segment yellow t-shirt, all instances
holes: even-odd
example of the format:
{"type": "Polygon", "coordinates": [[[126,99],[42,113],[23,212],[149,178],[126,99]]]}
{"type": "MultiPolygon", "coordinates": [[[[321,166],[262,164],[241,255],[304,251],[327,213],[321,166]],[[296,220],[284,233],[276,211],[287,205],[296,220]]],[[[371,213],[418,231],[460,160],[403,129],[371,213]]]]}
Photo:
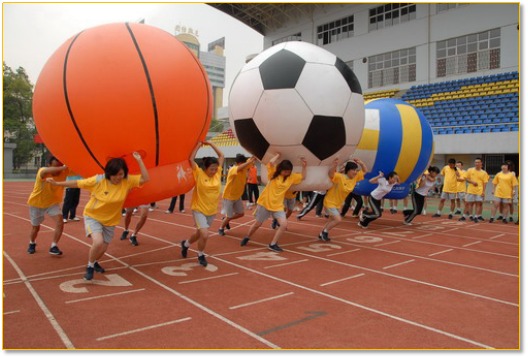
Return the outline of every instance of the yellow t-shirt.
{"type": "Polygon", "coordinates": [[[55,176],[48,174],[41,178],[41,173],[44,168],[38,170],[33,190],[27,202],[29,205],[40,208],[47,208],[59,203],[62,202],[63,197],[64,187],[56,186],[46,183],[46,178],[53,177],[56,182],[67,180],[66,179],[70,171],[66,170],[62,171],[59,175],[55,176]]]}
{"type": "Polygon", "coordinates": [[[238,166],[234,165],[228,172],[227,181],[223,194],[223,199],[236,200],[240,199],[243,194],[244,190],[247,180],[247,174],[250,166],[248,166],[240,171],[238,171],[238,166]]]}
{"type": "Polygon", "coordinates": [[[286,193],[292,185],[299,184],[303,178],[301,173],[292,173],[289,177],[284,180],[282,176],[279,176],[273,180],[271,179],[277,167],[272,167],[268,163],[267,167],[268,171],[268,183],[261,194],[257,202],[260,205],[271,211],[282,211],[284,207],[283,203],[286,193]]]}
{"type": "Polygon", "coordinates": [[[441,173],[444,177],[444,181],[443,192],[450,193],[456,193],[457,191],[457,177],[454,169],[452,169],[447,165],[442,169],[441,173]]]}
{"type": "Polygon", "coordinates": [[[85,189],[91,193],[91,197],[84,210],[83,214],[96,220],[104,226],[114,226],[120,223],[121,216],[121,212],[124,203],[130,191],[134,188],[141,187],[140,183],[141,175],[129,175],[118,184],[112,184],[110,180],[106,179],[104,175],[97,175],[89,178],[76,181],[79,188],[85,189]]]}
{"type": "Polygon", "coordinates": [[[349,193],[352,192],[357,182],[364,179],[364,173],[360,170],[353,179],[349,179],[348,175],[339,173],[335,173],[333,179],[332,178],[333,185],[328,191],[325,197],[324,202],[324,207],[329,208],[340,208],[344,202],[349,193]]]}
{"type": "Polygon", "coordinates": [[[474,185],[468,182],[467,191],[468,194],[481,195],[484,193],[485,185],[489,180],[489,176],[485,170],[477,170],[474,168],[470,168],[466,173],[466,179],[472,181],[477,182],[478,186],[474,186],[474,185]]]}
{"type": "MultiPolygon", "coordinates": [[[[466,181],[457,181],[457,193],[464,192],[466,192],[466,181]]],[[[467,173],[467,171],[462,170],[458,170],[460,175],[461,180],[462,179],[466,177],[467,173]]]]}
{"type": "Polygon", "coordinates": [[[515,186],[518,186],[518,182],[517,179],[513,173],[505,174],[501,172],[494,177],[493,182],[494,185],[497,185],[495,191],[495,197],[509,199],[513,198],[513,191],[515,186]]]}
{"type": "Polygon", "coordinates": [[[288,190],[285,194],[285,199],[291,199],[296,198],[297,192],[298,191],[294,191],[288,190]]]}
{"type": "Polygon", "coordinates": [[[196,183],[193,193],[191,206],[191,210],[199,212],[207,216],[216,215],[218,208],[218,200],[220,196],[222,168],[219,168],[216,174],[212,177],[208,176],[200,167],[196,166],[196,169],[193,170],[193,175],[195,179],[196,183]]]}

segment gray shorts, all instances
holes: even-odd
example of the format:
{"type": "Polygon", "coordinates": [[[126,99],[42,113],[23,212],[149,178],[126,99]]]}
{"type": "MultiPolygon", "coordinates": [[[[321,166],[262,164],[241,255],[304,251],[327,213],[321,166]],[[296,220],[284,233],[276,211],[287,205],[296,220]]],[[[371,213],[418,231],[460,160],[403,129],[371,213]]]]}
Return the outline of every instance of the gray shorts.
{"type": "Polygon", "coordinates": [[[56,204],[46,208],[41,208],[35,207],[30,205],[29,208],[31,224],[33,226],[39,226],[44,220],[46,214],[47,214],[51,217],[53,217],[61,214],[61,212],[60,208],[58,204],[56,204]]]}
{"type": "Polygon", "coordinates": [[[293,198],[289,199],[285,198],[284,201],[284,207],[288,210],[293,211],[295,207],[296,202],[296,198],[293,198]]]}
{"type": "Polygon", "coordinates": [[[483,202],[483,199],[482,195],[470,194],[468,193],[465,198],[465,201],[468,202],[483,202]]]}
{"type": "Polygon", "coordinates": [[[441,195],[441,199],[446,199],[453,200],[457,198],[457,194],[456,193],[452,193],[442,192],[441,195]]]}
{"type": "Polygon", "coordinates": [[[464,200],[466,196],[466,193],[464,192],[458,192],[457,194],[457,198],[461,200],[464,200]]]}
{"type": "Polygon", "coordinates": [[[500,198],[495,196],[494,199],[494,201],[507,204],[512,204],[512,199],[510,198],[500,198]]]}
{"type": "Polygon", "coordinates": [[[223,199],[223,210],[225,214],[228,218],[232,218],[235,214],[243,214],[244,212],[244,207],[243,202],[241,199],[235,200],[223,199]]]}
{"type": "Polygon", "coordinates": [[[92,233],[102,233],[104,243],[110,243],[114,235],[115,226],[104,226],[98,221],[90,217],[84,216],[86,236],[90,238],[92,233]]]}
{"type": "Polygon", "coordinates": [[[279,211],[270,211],[266,209],[266,208],[262,206],[257,204],[257,208],[254,214],[257,221],[261,223],[265,221],[271,216],[276,219],[277,219],[281,218],[286,219],[286,215],[284,211],[283,210],[279,211]]]}
{"type": "Polygon", "coordinates": [[[330,215],[331,216],[335,216],[340,215],[340,213],[338,209],[334,207],[329,208],[325,207],[326,214],[330,215]]]}
{"type": "Polygon", "coordinates": [[[141,205],[136,207],[132,207],[126,208],[126,211],[133,211],[135,209],[139,210],[145,208],[147,209],[151,206],[148,204],[144,205],[141,205]]]}
{"type": "Polygon", "coordinates": [[[212,224],[214,220],[216,215],[213,215],[207,216],[200,212],[196,211],[193,210],[192,212],[195,223],[195,226],[199,229],[205,229],[209,228],[212,224]]]}

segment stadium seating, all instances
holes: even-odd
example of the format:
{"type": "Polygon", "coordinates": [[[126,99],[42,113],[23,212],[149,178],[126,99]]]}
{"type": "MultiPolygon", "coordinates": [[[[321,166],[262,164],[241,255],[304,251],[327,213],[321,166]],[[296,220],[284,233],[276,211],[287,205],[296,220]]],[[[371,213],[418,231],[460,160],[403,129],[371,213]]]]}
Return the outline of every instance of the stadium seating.
{"type": "Polygon", "coordinates": [[[228,129],[222,133],[217,135],[209,141],[212,143],[216,145],[217,146],[236,146],[240,145],[233,132],[232,132],[232,128],[228,129]]]}
{"type": "Polygon", "coordinates": [[[376,91],[378,92],[365,93],[363,94],[364,98],[365,101],[374,99],[387,98],[392,98],[398,91],[399,93],[399,89],[393,89],[395,90],[376,91]]]}
{"type": "Polygon", "coordinates": [[[501,74],[450,81],[431,84],[414,86],[403,95],[401,99],[419,108],[428,119],[434,133],[438,135],[451,134],[466,134],[471,133],[519,131],[519,72],[510,72],[501,74]]]}

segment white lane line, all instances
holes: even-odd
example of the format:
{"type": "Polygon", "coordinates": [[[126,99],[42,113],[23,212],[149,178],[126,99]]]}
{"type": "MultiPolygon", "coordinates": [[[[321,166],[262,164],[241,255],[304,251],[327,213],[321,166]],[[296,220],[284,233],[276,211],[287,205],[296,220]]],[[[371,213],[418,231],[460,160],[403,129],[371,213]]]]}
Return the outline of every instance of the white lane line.
{"type": "Polygon", "coordinates": [[[462,246],[462,247],[466,247],[474,245],[481,243],[482,243],[482,241],[478,241],[476,242],[470,243],[462,246]]]}
{"type": "Polygon", "coordinates": [[[357,251],[359,251],[362,249],[354,249],[352,250],[341,252],[329,254],[328,253],[327,257],[332,256],[343,254],[349,253],[357,251]]]}
{"type": "Polygon", "coordinates": [[[384,246],[397,243],[402,242],[399,240],[394,241],[385,243],[381,243],[381,244],[374,245],[374,247],[377,247],[384,246]]]}
{"type": "Polygon", "coordinates": [[[386,269],[388,269],[398,266],[402,265],[412,262],[416,261],[414,260],[416,259],[411,259],[411,260],[395,264],[389,266],[383,267],[384,271],[386,269]]]}
{"type": "Polygon", "coordinates": [[[441,254],[455,250],[453,249],[448,249],[446,250],[430,254],[427,256],[433,256],[441,254]]]}
{"type": "Polygon", "coordinates": [[[419,239],[433,235],[433,233],[429,233],[427,234],[421,235],[414,237],[409,237],[414,240],[416,239],[419,239]]]}
{"type": "Polygon", "coordinates": [[[223,277],[231,276],[239,274],[238,272],[233,272],[235,273],[232,273],[221,275],[210,277],[200,279],[184,281],[183,281],[178,284],[183,284],[197,282],[202,281],[215,279],[223,277]]]}
{"type": "Polygon", "coordinates": [[[499,234],[497,235],[489,238],[487,239],[492,240],[498,238],[499,238],[505,235],[506,234],[499,234]]]}
{"type": "Polygon", "coordinates": [[[79,299],[66,301],[65,303],[68,304],[86,301],[103,298],[113,296],[126,294],[145,290],[145,288],[141,288],[141,289],[132,290],[115,293],[101,295],[90,297],[79,299]]]}
{"type": "Polygon", "coordinates": [[[334,281],[329,282],[321,284],[319,285],[321,286],[325,286],[339,282],[355,278],[360,277],[365,275],[365,273],[361,273],[350,277],[345,278],[334,281]]]}
{"type": "Polygon", "coordinates": [[[310,259],[302,259],[304,260],[299,260],[287,263],[285,263],[274,265],[264,267],[264,269],[267,269],[277,267],[285,266],[308,261],[310,259]]]}
{"type": "Polygon", "coordinates": [[[7,315],[17,313],[21,311],[19,310],[13,310],[15,311],[4,312],[3,315],[7,315]]]}
{"type": "Polygon", "coordinates": [[[290,292],[284,294],[267,298],[256,301],[251,302],[243,304],[230,307],[228,308],[231,310],[232,310],[253,305],[256,304],[268,301],[277,299],[294,294],[294,292],[290,292]]]}
{"type": "Polygon", "coordinates": [[[76,349],[72,343],[62,328],[44,302],[33,287],[31,283],[27,280],[23,272],[9,255],[3,250],[3,254],[17,272],[20,277],[24,282],[26,286],[49,321],[50,323],[57,333],[68,350],[69,349],[76,349]]]}
{"type": "Polygon", "coordinates": [[[188,317],[184,318],[159,324],[146,327],[128,331],[111,335],[102,337],[96,339],[96,341],[100,341],[109,339],[126,335],[156,328],[173,324],[182,322],[187,321],[192,319],[191,317],[188,317]]]}

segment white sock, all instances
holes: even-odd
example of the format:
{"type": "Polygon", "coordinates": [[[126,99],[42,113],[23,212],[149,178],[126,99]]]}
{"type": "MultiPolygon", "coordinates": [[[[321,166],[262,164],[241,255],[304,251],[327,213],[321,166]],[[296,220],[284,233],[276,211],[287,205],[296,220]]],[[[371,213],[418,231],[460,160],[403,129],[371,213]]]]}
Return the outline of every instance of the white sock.
{"type": "Polygon", "coordinates": [[[449,211],[451,212],[448,214],[452,215],[453,213],[453,211],[449,211]]]}
{"type": "Polygon", "coordinates": [[[31,244],[36,244],[36,241],[32,242],[31,240],[30,243],[31,244]]]}
{"type": "Polygon", "coordinates": [[[200,256],[204,256],[204,252],[203,251],[199,251],[198,254],[200,256]]]}
{"type": "Polygon", "coordinates": [[[57,244],[54,242],[51,243],[51,248],[55,247],[57,244]]]}
{"type": "Polygon", "coordinates": [[[94,263],[93,263],[89,261],[88,263],[88,267],[92,267],[93,268],[94,267],[94,263]]]}
{"type": "Polygon", "coordinates": [[[184,243],[184,246],[188,248],[190,247],[190,244],[188,240],[187,239],[184,243]]]}
{"type": "Polygon", "coordinates": [[[324,229],[323,232],[328,233],[327,229],[324,229]]]}
{"type": "Polygon", "coordinates": [[[440,215],[441,213],[438,209],[436,213],[436,214],[440,215]]]}

